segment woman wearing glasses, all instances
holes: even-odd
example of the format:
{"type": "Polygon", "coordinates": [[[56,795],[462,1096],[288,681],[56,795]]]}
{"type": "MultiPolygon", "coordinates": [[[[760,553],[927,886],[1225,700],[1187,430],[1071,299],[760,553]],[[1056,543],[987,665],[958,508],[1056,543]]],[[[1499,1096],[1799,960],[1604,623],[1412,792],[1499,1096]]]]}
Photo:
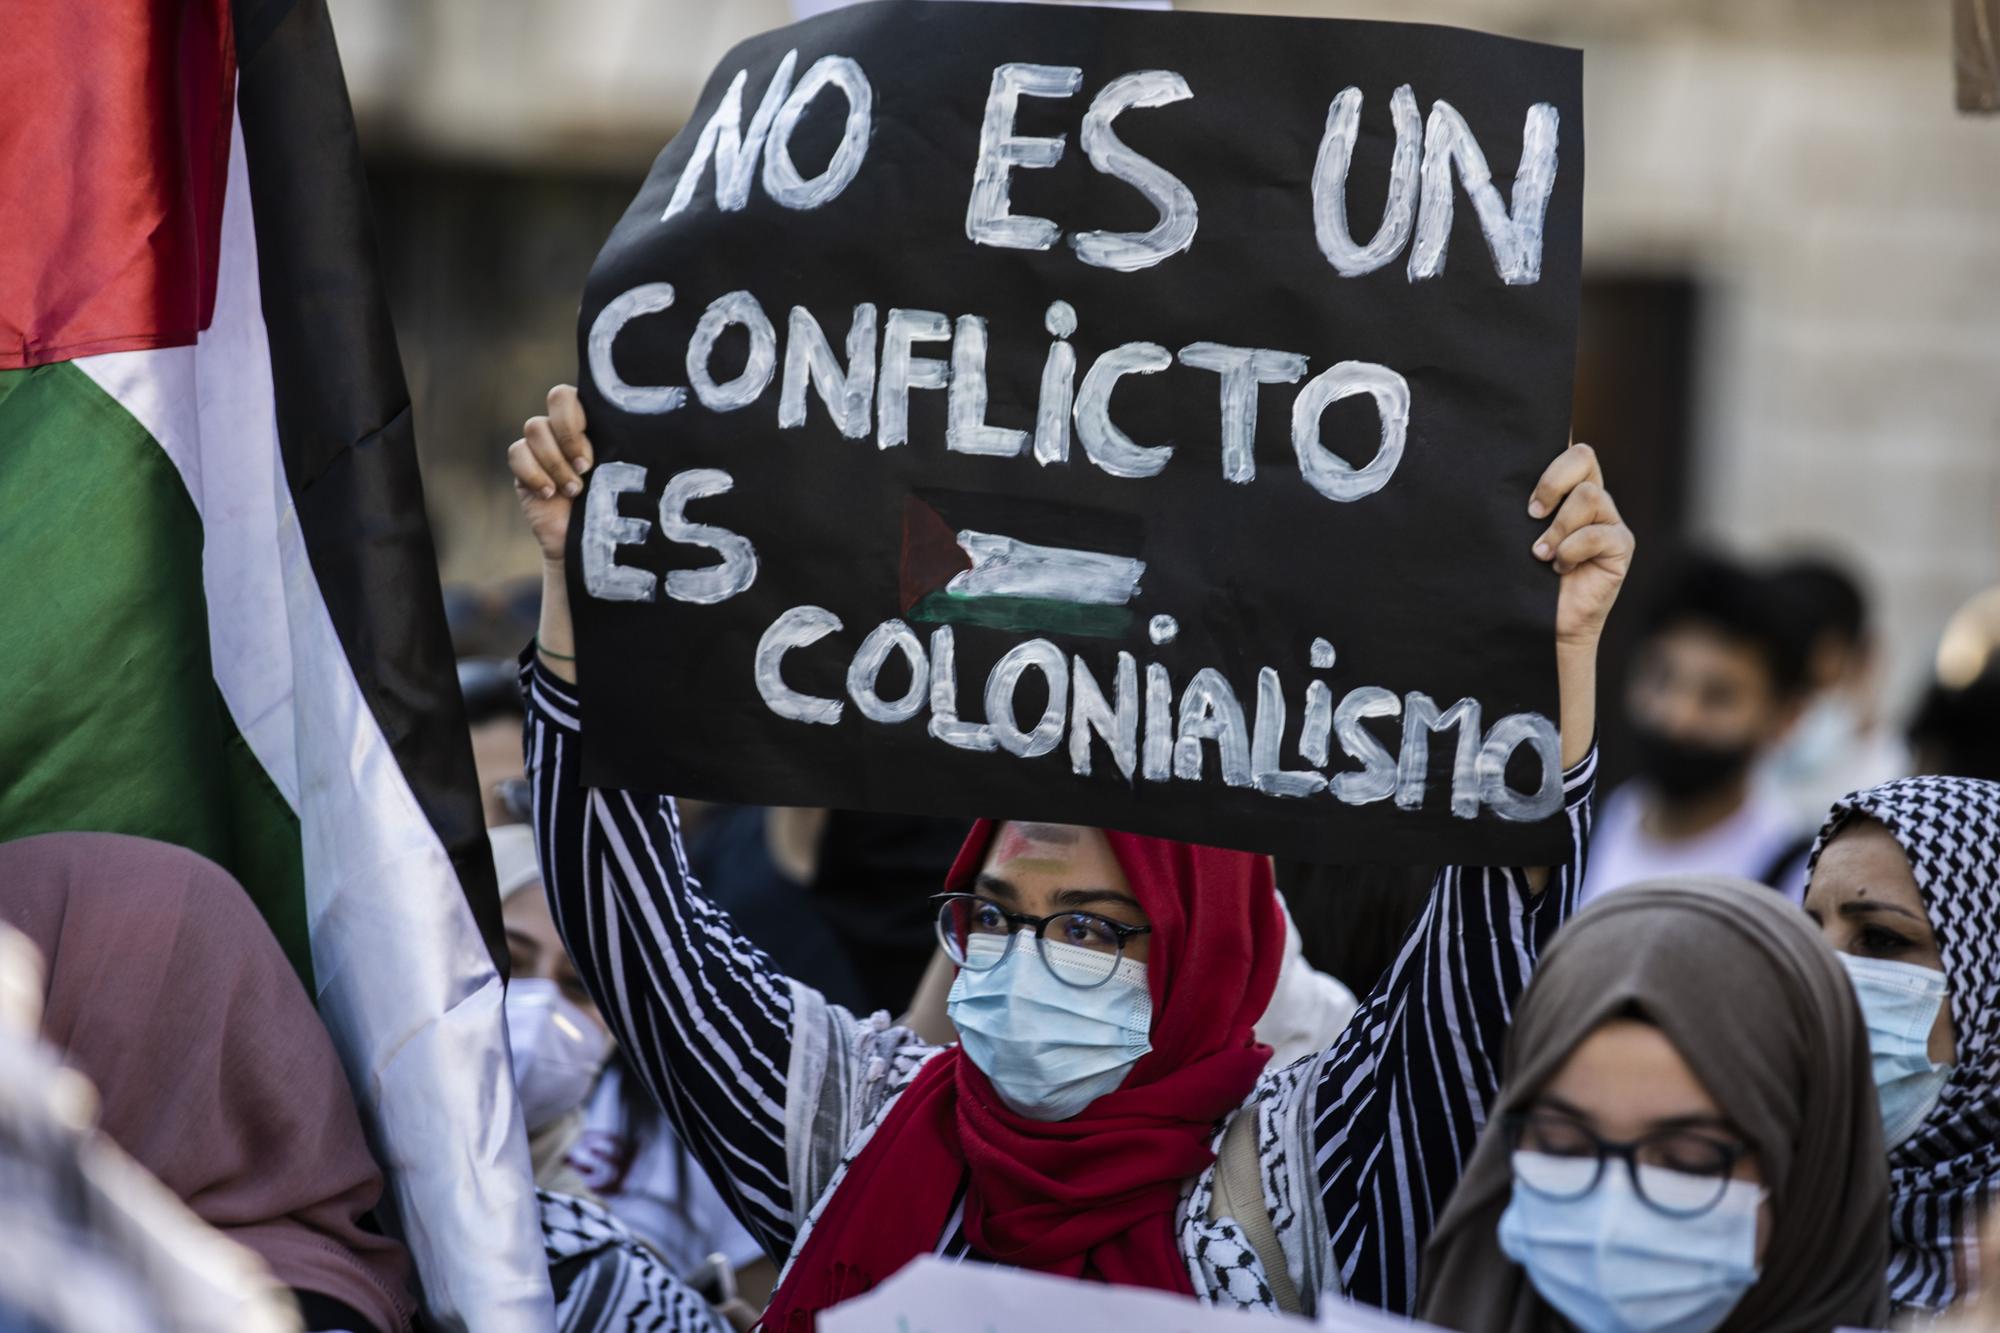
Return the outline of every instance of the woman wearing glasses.
{"type": "Polygon", "coordinates": [[[672,800],[580,785],[573,639],[562,562],[571,501],[591,458],[576,391],[563,386],[508,454],[525,513],[546,557],[539,649],[523,667],[536,832],[558,928],[619,1041],[744,1223],[786,1270],[766,1320],[773,1330],[811,1329],[819,1312],[929,1252],[1190,1293],[1221,1304],[1312,1311],[1322,1289],[1400,1311],[1413,1305],[1418,1254],[1486,1115],[1507,1020],[1539,952],[1569,912],[1581,876],[1592,778],[1596,646],[1633,550],[1589,448],[1574,446],[1548,467],[1527,508],[1547,525],[1534,547],[1560,574],[1557,651],[1571,858],[1552,871],[1447,868],[1400,959],[1333,1047],[1274,1072],[1250,1032],[1271,994],[1285,940],[1268,858],[1074,826],[983,823],[975,828],[938,902],[940,941],[961,967],[948,1008],[962,1042],[934,1048],[881,1016],[861,1020],[780,974],[699,891],[686,872],[672,800]],[[1217,1151],[1228,1121],[1251,1164],[1217,1199],[1217,1151]]]}
{"type": "Polygon", "coordinates": [[[1887,1179],[1868,1063],[1867,1031],[1842,967],[1795,909],[1749,881],[1661,881],[1620,891],[1578,915],[1541,961],[1509,1032],[1496,1113],[1429,1245],[1419,1317],[1451,1329],[1520,1333],[1754,1330],[1760,1333],[1822,1333],[1839,1326],[1879,1328],[1888,1310],[1885,1284],[1887,1179]]]}

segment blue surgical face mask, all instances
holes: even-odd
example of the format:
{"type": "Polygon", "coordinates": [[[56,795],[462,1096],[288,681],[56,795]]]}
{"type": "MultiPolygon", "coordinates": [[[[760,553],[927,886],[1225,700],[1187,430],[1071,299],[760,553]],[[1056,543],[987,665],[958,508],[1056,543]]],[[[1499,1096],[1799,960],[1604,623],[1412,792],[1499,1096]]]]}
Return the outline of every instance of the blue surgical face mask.
{"type": "Polygon", "coordinates": [[[1953,1066],[1933,1063],[1928,1056],[1929,1038],[1948,989],[1944,972],[1919,965],[1841,954],[1837,955],[1850,976],[1868,1032],[1872,1068],[1880,1101],[1885,1143],[1893,1148],[1913,1135],[1939,1099],[1953,1066]]]}
{"type": "MultiPolygon", "coordinates": [[[[1025,933],[1001,962],[983,971],[962,966],[948,996],[948,1014],[957,1029],[964,1052],[989,1079],[1003,1103],[1020,1115],[1043,1121],[1066,1120],[1121,1083],[1133,1064],[1150,1050],[1151,1001],[1144,963],[1121,958],[1108,980],[1087,989],[1061,982],[1040,959],[1032,933],[1025,933]]],[[[974,965],[999,955],[1008,942],[1001,936],[973,936],[966,945],[974,965]]],[[[1078,971],[1089,972],[1096,954],[1049,939],[1040,947],[1079,955],[1078,971]]]]}
{"type": "MultiPolygon", "coordinates": [[[[1502,1251],[1525,1270],[1539,1295],[1584,1333],[1707,1333],[1721,1324],[1757,1279],[1756,1236],[1763,1191],[1752,1182],[1731,1181],[1714,1207],[1694,1217],[1679,1217],[1660,1212],[1639,1196],[1621,1162],[1608,1162],[1596,1187],[1577,1199],[1554,1199],[1522,1184],[1518,1167],[1511,1200],[1500,1221],[1498,1237],[1502,1251]]],[[[1650,1193],[1659,1198],[1712,1192],[1712,1185],[1662,1168],[1641,1166],[1650,1193]]],[[[1551,1159],[1521,1151],[1514,1159],[1537,1158],[1540,1179],[1575,1159],[1551,1159]]]]}

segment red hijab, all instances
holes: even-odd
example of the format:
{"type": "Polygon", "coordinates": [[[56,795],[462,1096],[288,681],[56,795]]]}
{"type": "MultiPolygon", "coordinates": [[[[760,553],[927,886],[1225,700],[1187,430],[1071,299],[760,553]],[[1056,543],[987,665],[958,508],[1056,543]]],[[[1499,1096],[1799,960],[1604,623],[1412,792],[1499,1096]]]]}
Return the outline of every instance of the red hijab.
{"type": "MultiPolygon", "coordinates": [[[[1036,1121],[1006,1109],[986,1078],[956,1044],[927,1062],[848,1170],[813,1227],[764,1318],[775,1333],[805,1333],[822,1310],[868,1289],[939,1243],[962,1181],[966,1187],[964,1225],[973,1250],[995,1261],[1039,1271],[1193,1294],[1171,1224],[1184,1182],[1211,1165],[1214,1126],[1247,1099],[1271,1052],[1251,1035],[1276,985],[1285,933],[1267,857],[1106,831],[1112,849],[1152,926],[1147,971],[1153,1009],[1151,1048],[1119,1087],[1065,1122],[1036,1121]]],[[[947,880],[950,891],[965,891],[982,867],[997,825],[988,819],[975,825],[947,880]]]]}

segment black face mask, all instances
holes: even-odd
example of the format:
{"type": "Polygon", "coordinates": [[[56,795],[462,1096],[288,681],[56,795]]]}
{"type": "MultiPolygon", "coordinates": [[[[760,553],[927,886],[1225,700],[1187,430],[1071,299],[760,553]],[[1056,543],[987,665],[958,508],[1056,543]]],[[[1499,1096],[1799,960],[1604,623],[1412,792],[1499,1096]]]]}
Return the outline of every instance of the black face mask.
{"type": "Polygon", "coordinates": [[[1753,745],[1719,747],[1676,738],[1645,727],[1637,727],[1632,734],[1636,767],[1641,778],[1669,800],[1683,800],[1710,792],[1739,778],[1748,768],[1755,754],[1753,745]]]}

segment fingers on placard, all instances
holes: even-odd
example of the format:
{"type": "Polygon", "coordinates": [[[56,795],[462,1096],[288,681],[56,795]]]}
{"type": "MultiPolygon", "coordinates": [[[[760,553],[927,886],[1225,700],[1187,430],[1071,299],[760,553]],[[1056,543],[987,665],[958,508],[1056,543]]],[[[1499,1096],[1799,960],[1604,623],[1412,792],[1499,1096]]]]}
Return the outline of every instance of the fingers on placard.
{"type": "Polygon", "coordinates": [[[1616,509],[1607,491],[1596,481],[1584,480],[1568,492],[1549,527],[1536,542],[1535,551],[1538,557],[1546,559],[1573,533],[1593,524],[1619,522],[1616,509]]]}
{"type": "Polygon", "coordinates": [[[528,446],[552,483],[565,494],[572,497],[580,493],[581,483],[557,440],[549,419],[545,417],[534,417],[525,424],[524,431],[528,446]]]}
{"type": "Polygon", "coordinates": [[[514,441],[508,448],[508,464],[516,485],[523,491],[546,499],[554,495],[554,485],[530,448],[526,437],[514,441]]]}
{"type": "Polygon", "coordinates": [[[548,416],[557,444],[578,475],[587,472],[594,461],[594,454],[586,432],[586,421],[579,394],[572,385],[556,385],[548,395],[548,416]]]}
{"type": "Polygon", "coordinates": [[[1602,472],[1596,453],[1588,444],[1571,444],[1547,466],[1531,496],[1529,509],[1530,517],[1541,518],[1556,510],[1571,491],[1585,482],[1602,483],[1602,472]]]}
{"type": "Polygon", "coordinates": [[[1559,574],[1564,574],[1589,562],[1609,557],[1629,557],[1632,544],[1630,532],[1620,523],[1594,523],[1574,531],[1556,546],[1553,564],[1559,574]]]}

